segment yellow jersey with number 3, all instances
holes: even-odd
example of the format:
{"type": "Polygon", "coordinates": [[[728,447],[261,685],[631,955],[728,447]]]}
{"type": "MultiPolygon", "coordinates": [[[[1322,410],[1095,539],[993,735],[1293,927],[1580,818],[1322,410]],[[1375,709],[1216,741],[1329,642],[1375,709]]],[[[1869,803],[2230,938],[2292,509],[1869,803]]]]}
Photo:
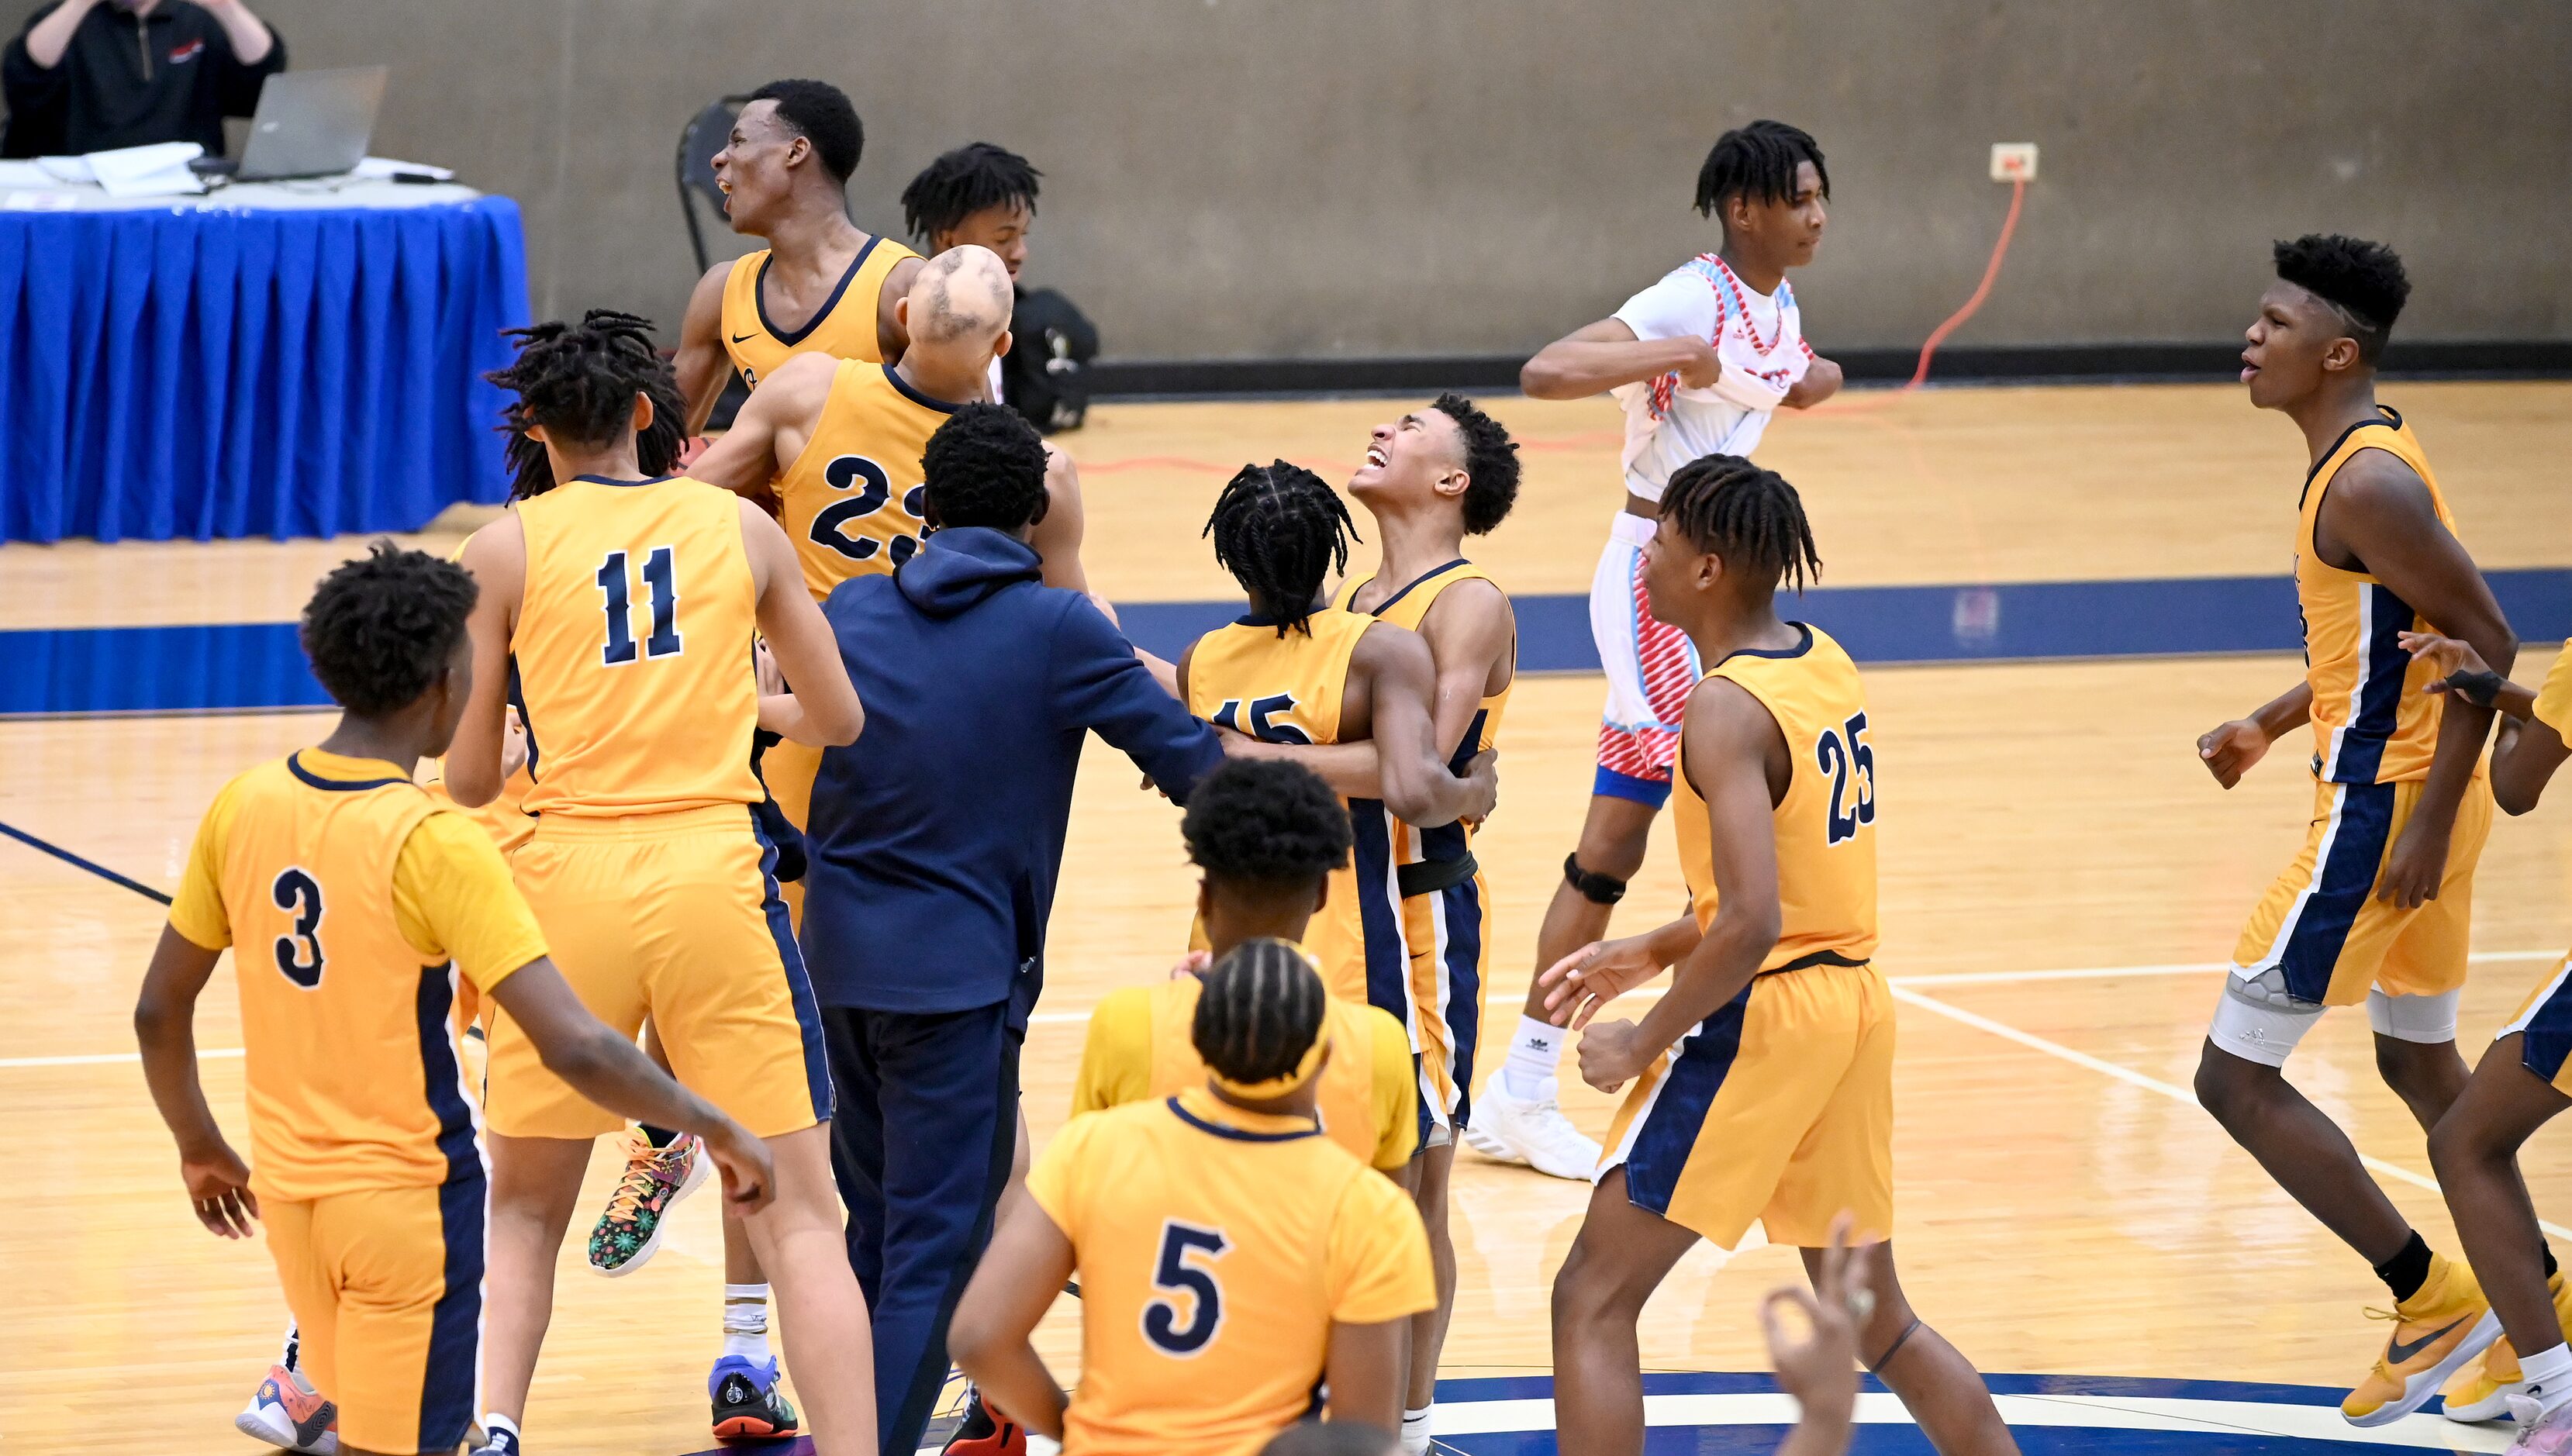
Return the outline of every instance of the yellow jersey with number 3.
{"type": "MultiPolygon", "coordinates": [[[[1781,730],[1792,766],[1789,787],[1772,812],[1781,918],[1779,938],[1760,969],[1768,972],[1818,964],[1859,965],[1871,961],[1877,946],[1876,772],[1862,683],[1852,660],[1831,636],[1805,623],[1790,623],[1801,637],[1793,649],[1734,651],[1705,675],[1732,681],[1759,701],[1781,730]]],[[[1719,902],[1712,872],[1712,834],[1707,808],[1686,771],[1683,726],[1681,752],[1673,774],[1671,808],[1679,856],[1700,930],[1711,925],[1719,902]]]]}
{"type": "Polygon", "coordinates": [[[1425,1231],[1411,1198],[1302,1118],[1251,1113],[1222,1102],[1202,1088],[1162,1100],[1136,1102],[1075,1117],[1042,1149],[1027,1178],[1027,1192],[1073,1245],[1081,1292],[1082,1378],[1066,1412],[1065,1456],[1192,1452],[1208,1456],[1247,1456],[1315,1407],[1333,1323],[1379,1324],[1428,1310],[1437,1303],[1425,1231]]]}
{"type": "Polygon", "coordinates": [[[2316,744],[2311,771],[2325,782],[2371,784],[2424,778],[2433,759],[2445,699],[2422,691],[2434,667],[2425,659],[2414,660],[2398,643],[2402,631],[2438,631],[2388,587],[2364,571],[2345,571],[2321,560],[2313,540],[2318,513],[2339,470],[2360,450],[2380,449],[2412,468],[2426,487],[2438,518],[2452,533],[2455,521],[2417,440],[2396,412],[2378,405],[2382,418],[2352,425],[2308,475],[2299,504],[2294,567],[2311,699],[2310,720],[2316,744]]]}
{"type": "MultiPolygon", "coordinates": [[[[1305,629],[1280,629],[1271,619],[1247,614],[1198,638],[1185,659],[1186,706],[1198,717],[1269,743],[1330,744],[1338,740],[1351,657],[1375,618],[1333,606],[1314,610],[1305,629]]],[[[1355,869],[1332,870],[1325,905],[1310,923],[1304,944],[1334,998],[1359,1003],[1369,1002],[1365,938],[1355,869]]],[[[1191,940],[1194,948],[1205,948],[1201,926],[1191,940]]]]}
{"type": "Polygon", "coordinates": [[[460,1068],[454,1001],[457,976],[484,993],[548,950],[489,838],[385,762],[307,749],[244,772],[219,791],[200,826],[169,920],[176,933],[207,951],[233,946],[241,1009],[254,1189],[263,1197],[300,1201],[376,1188],[435,1185],[482,1171],[460,1068]]]}
{"type": "Polygon", "coordinates": [[[609,817],[758,802],[765,794],[749,762],[758,709],[752,662],[758,590],[742,535],[740,496],[686,476],[634,482],[582,475],[517,504],[527,555],[522,600],[511,640],[530,738],[541,747],[524,807],[532,813],[609,817]]]}
{"type": "Polygon", "coordinates": [[[726,280],[721,323],[729,358],[746,382],[755,388],[760,380],[795,354],[816,353],[873,364],[883,362],[879,323],[882,290],[894,268],[921,255],[895,240],[872,236],[846,270],[836,289],[815,314],[799,328],[783,329],[771,321],[761,291],[773,255],[766,249],[736,259],[726,280]]]}
{"type": "Polygon", "coordinates": [[[905,380],[894,365],[846,361],[839,364],[820,418],[802,452],[775,481],[782,506],[780,520],[794,543],[806,585],[818,603],[842,581],[858,575],[891,572],[918,550],[925,529],[923,456],[928,439],[961,405],[929,396],[905,380]]]}

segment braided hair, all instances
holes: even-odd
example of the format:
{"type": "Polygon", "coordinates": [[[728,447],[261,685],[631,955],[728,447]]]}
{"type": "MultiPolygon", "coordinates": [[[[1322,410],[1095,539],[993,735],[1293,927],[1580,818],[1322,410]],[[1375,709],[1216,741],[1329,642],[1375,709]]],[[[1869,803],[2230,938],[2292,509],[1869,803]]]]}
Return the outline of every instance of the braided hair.
{"type": "Polygon", "coordinates": [[[925,243],[958,226],[974,213],[1015,203],[1023,205],[1031,217],[1035,212],[1041,174],[1021,156],[990,143],[975,142],[941,155],[911,181],[900,197],[908,230],[925,243]]]}
{"type": "Polygon", "coordinates": [[[1192,1046],[1216,1076],[1235,1084],[1256,1084],[1293,1074],[1322,1031],[1326,996],[1320,977],[1300,950],[1285,941],[1261,939],[1244,943],[1228,953],[1205,974],[1191,1029],[1192,1046]]]}
{"type": "Polygon", "coordinates": [[[1797,491],[1782,477],[1739,456],[1708,453],[1672,472],[1660,503],[1660,514],[1700,550],[1723,557],[1727,567],[1801,589],[1820,574],[1821,561],[1797,491]]]}
{"type": "Polygon", "coordinates": [[[518,500],[543,493],[556,485],[544,445],[526,432],[530,425],[541,425],[567,442],[594,443],[613,438],[625,426],[636,392],[651,399],[652,421],[637,437],[638,464],[647,477],[673,472],[685,444],[685,404],[670,366],[652,346],[650,321],[614,310],[592,309],[575,325],[559,320],[506,332],[517,344],[517,357],[509,366],[483,376],[518,395],[503,410],[501,429],[507,436],[506,459],[512,476],[511,497],[518,500]]]}
{"type": "Polygon", "coordinates": [[[1218,562],[1231,572],[1257,605],[1273,615],[1281,639],[1291,630],[1309,631],[1309,620],[1327,574],[1345,567],[1350,540],[1359,539],[1345,504],[1331,487],[1311,471],[1279,459],[1266,466],[1246,465],[1223,487],[1202,535],[1211,537],[1218,562]]]}
{"type": "Polygon", "coordinates": [[[1831,187],[1823,155],[1812,137],[1798,128],[1772,120],[1758,120],[1722,134],[1708,154],[1697,178],[1695,208],[1709,218],[1733,196],[1743,194],[1766,203],[1790,203],[1795,198],[1798,165],[1809,161],[1814,167],[1821,196],[1828,199],[1831,187]]]}

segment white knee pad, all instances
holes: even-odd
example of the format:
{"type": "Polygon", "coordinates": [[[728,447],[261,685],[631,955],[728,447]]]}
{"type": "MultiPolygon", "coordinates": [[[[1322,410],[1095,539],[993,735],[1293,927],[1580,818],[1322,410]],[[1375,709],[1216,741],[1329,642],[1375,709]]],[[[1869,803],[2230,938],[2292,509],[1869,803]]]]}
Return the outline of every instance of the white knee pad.
{"type": "Polygon", "coordinates": [[[2248,978],[2238,969],[2229,978],[2208,1032],[2209,1040],[2231,1055],[2271,1068],[2282,1068],[2288,1057],[2322,1015],[2323,1005],[2296,1001],[2284,994],[2282,972],[2272,967],[2259,976],[2248,978]]]}
{"type": "Polygon", "coordinates": [[[2459,989],[2433,995],[2390,996],[2380,990],[2371,990],[2366,1004],[2371,1025],[2377,1035],[2411,1043],[2429,1045],[2452,1042],[2456,1039],[2459,989]]]}

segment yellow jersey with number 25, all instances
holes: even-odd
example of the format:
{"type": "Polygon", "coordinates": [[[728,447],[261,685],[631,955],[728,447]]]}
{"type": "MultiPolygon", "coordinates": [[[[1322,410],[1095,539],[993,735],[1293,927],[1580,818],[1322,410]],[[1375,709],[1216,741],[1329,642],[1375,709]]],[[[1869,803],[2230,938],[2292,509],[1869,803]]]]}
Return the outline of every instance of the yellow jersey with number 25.
{"type": "Polygon", "coordinates": [[[1120,1456],[1187,1451],[1204,1456],[1248,1456],[1314,1407],[1333,1323],[1378,1324],[1428,1310],[1437,1303],[1425,1231],[1411,1198],[1302,1118],[1250,1113],[1197,1089],[1163,1100],[1137,1102],[1075,1117],[1044,1148],[1027,1177],[1028,1194],[1073,1244],[1082,1296],[1082,1379],[1066,1413],[1065,1456],[1120,1456]]]}

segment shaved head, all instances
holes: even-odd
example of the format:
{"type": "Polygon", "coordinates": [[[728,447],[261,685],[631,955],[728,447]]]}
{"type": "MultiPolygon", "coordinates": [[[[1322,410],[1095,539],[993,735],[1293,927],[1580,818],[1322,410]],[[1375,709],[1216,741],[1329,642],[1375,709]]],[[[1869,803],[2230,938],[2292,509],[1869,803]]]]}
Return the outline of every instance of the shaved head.
{"type": "Polygon", "coordinates": [[[1013,292],[1006,267],[994,252],[980,246],[963,245],[934,256],[921,270],[908,297],[908,327],[914,346],[927,345],[940,350],[972,348],[986,351],[1007,328],[1013,311],[1013,292]]]}

